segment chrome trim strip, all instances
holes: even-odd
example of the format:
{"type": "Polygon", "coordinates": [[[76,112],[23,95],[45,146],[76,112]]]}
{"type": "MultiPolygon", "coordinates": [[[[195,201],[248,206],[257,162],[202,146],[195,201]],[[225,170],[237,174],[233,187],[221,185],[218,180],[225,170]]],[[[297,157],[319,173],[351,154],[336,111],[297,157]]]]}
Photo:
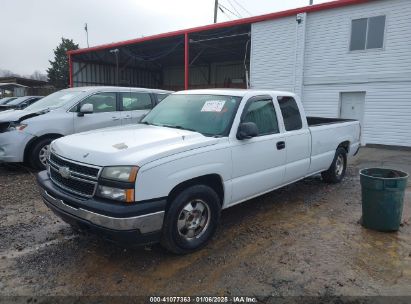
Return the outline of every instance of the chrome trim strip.
{"type": "Polygon", "coordinates": [[[137,229],[143,234],[161,230],[162,228],[164,216],[164,211],[157,212],[133,217],[123,218],[117,218],[103,215],[80,208],[75,208],[64,203],[65,202],[52,196],[45,190],[41,188],[43,199],[45,203],[72,215],[88,221],[96,225],[110,229],[123,231],[137,229]]]}

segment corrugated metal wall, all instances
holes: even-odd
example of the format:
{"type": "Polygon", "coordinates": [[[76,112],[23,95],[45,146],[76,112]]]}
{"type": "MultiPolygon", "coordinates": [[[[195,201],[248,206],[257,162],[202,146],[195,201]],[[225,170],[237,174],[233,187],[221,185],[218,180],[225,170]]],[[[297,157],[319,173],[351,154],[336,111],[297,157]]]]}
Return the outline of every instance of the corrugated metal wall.
{"type": "Polygon", "coordinates": [[[338,117],[340,113],[340,93],[345,92],[366,92],[363,131],[363,143],[405,146],[411,146],[411,34],[409,17],[411,13],[411,0],[382,0],[337,9],[308,13],[304,24],[297,26],[296,17],[285,18],[252,24],[251,75],[251,84],[253,88],[266,88],[302,92],[302,98],[306,111],[309,115],[338,117]],[[370,17],[380,15],[386,15],[385,49],[349,52],[351,19],[370,17]],[[298,83],[298,71],[302,71],[302,82],[298,83]],[[300,30],[305,25],[305,31],[300,30]]]}
{"type": "MultiPolygon", "coordinates": [[[[245,70],[242,62],[225,62],[221,63],[213,63],[209,65],[197,66],[190,67],[190,88],[224,87],[245,87],[245,70]]],[[[164,69],[163,76],[165,88],[175,90],[182,89],[184,85],[184,67],[169,67],[164,69]]]]}
{"type": "MultiPolygon", "coordinates": [[[[85,86],[108,85],[116,85],[116,67],[111,65],[105,65],[86,63],[81,63],[73,61],[73,86],[85,86]]],[[[161,74],[158,72],[147,71],[140,69],[127,68],[123,69],[119,69],[119,85],[124,86],[142,87],[153,88],[157,88],[159,83],[161,74]]]]}

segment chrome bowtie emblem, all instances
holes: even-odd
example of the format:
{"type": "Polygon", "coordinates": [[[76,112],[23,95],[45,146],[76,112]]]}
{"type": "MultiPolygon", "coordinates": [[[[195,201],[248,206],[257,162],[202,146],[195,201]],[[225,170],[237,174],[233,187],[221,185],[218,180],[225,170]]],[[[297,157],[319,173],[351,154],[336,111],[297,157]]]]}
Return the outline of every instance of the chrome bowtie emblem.
{"type": "Polygon", "coordinates": [[[70,178],[71,174],[70,169],[67,167],[60,167],[59,169],[59,173],[62,177],[67,179],[70,178]]]}

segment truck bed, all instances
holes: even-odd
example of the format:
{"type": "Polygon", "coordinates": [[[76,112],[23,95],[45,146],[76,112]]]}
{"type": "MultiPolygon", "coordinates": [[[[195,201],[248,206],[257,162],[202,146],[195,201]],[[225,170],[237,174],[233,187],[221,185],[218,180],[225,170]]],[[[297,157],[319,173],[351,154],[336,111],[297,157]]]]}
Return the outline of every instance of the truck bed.
{"type": "Polygon", "coordinates": [[[340,123],[345,122],[349,122],[354,121],[356,120],[349,119],[333,118],[317,117],[313,117],[307,116],[307,122],[309,127],[314,126],[326,125],[340,123]]]}

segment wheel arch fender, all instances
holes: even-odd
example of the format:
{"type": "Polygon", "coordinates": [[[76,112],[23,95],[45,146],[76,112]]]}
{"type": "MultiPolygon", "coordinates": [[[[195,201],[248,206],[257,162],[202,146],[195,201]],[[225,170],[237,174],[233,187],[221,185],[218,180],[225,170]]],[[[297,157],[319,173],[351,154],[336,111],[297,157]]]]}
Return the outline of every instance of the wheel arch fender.
{"type": "Polygon", "coordinates": [[[39,141],[45,138],[49,138],[53,140],[65,136],[57,133],[49,133],[39,136],[33,137],[27,144],[24,150],[24,161],[27,162],[29,154],[34,145],[39,141]]]}
{"type": "Polygon", "coordinates": [[[193,185],[205,185],[210,187],[216,192],[220,199],[221,208],[224,203],[225,193],[225,189],[222,177],[216,173],[211,173],[209,174],[202,175],[188,179],[179,183],[172,188],[167,197],[167,208],[177,195],[189,187],[193,185]]]}

